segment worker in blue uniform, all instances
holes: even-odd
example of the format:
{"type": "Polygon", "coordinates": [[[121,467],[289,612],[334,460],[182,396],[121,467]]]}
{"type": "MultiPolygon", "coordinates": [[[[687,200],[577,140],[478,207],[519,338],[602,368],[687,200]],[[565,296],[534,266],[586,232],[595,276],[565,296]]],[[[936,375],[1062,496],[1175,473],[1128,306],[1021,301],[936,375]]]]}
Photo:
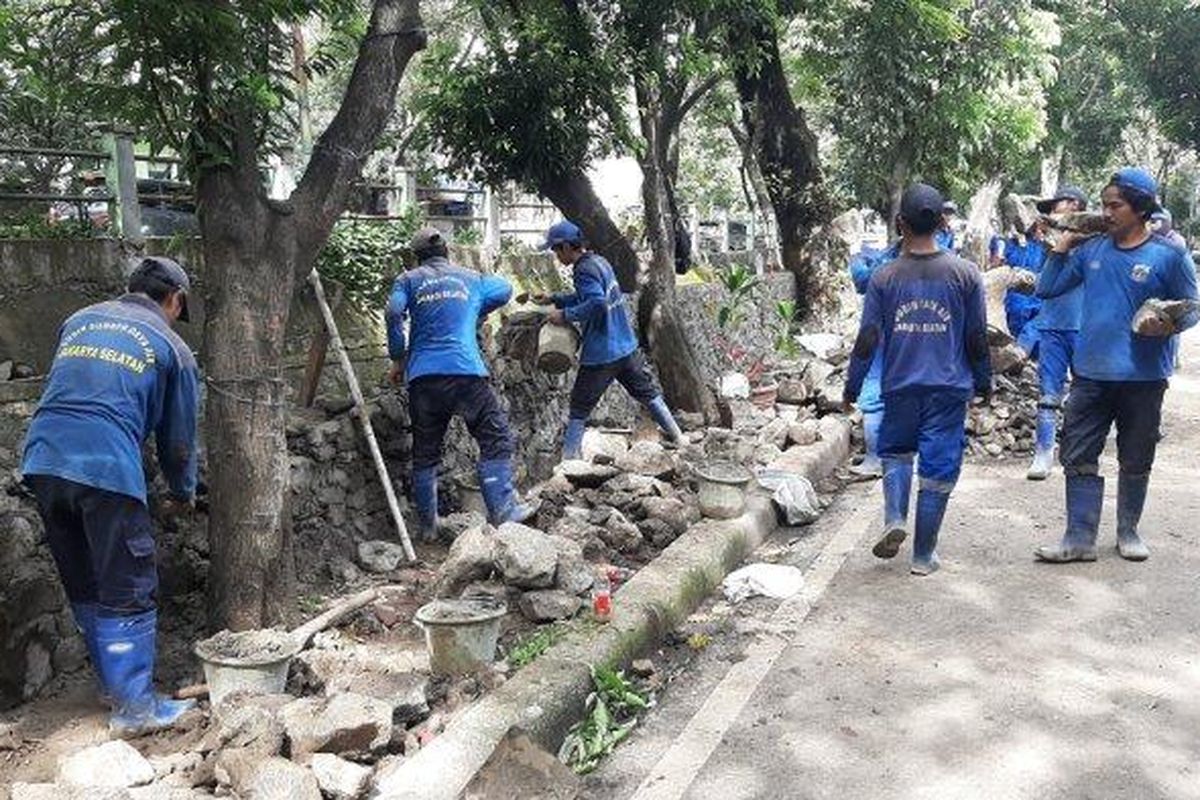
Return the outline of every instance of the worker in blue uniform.
{"type": "Polygon", "coordinates": [[[877,350],[883,353],[882,390],[885,408],[878,442],[884,473],[885,527],[872,552],[879,558],[894,558],[906,536],[914,457],[918,459],[920,486],[916,507],[911,573],[928,576],[941,566],[936,547],[949,496],[958,479],[963,458],[966,409],[973,394],[991,396],[991,372],[986,330],[985,295],[978,267],[941,249],[935,239],[943,202],[937,189],[918,183],[903,193],[898,224],[905,242],[900,256],[870,277],[860,326],[848,372],[844,401],[848,406],[858,395],[877,350]]]}
{"type": "MultiPolygon", "coordinates": [[[[851,467],[851,471],[859,475],[877,477],[882,475],[882,464],[878,451],[878,436],[883,417],[884,406],[881,388],[881,379],[883,366],[882,351],[877,351],[855,402],[863,418],[864,453],[862,461],[851,467]]],[[[872,275],[899,255],[901,242],[899,239],[887,248],[880,250],[864,246],[858,255],[852,258],[849,266],[852,282],[858,294],[865,295],[872,275]]]]}
{"type": "Polygon", "coordinates": [[[175,700],[156,693],[153,685],[157,616],[154,524],[149,509],[141,445],[153,435],[159,463],[171,494],[162,511],[168,516],[185,512],[193,503],[197,480],[198,368],[192,352],[170,326],[177,320],[187,322],[190,280],[181,266],[170,258],[144,258],[128,278],[126,295],[76,311],[61,327],[58,344],[42,396],[25,439],[22,474],[36,498],[47,541],[104,695],[111,704],[110,730],[125,737],[168,727],[195,703],[175,700]]]}
{"type": "Polygon", "coordinates": [[[438,522],[438,475],[444,438],[452,417],[460,416],[481,450],[476,472],[491,524],[527,520],[536,509],[519,501],[514,486],[513,457],[516,445],[506,416],[490,384],[476,334],[481,318],[507,304],[513,292],[510,283],[502,277],[480,273],[450,263],[444,235],[434,227],[417,231],[409,245],[419,265],[396,278],[385,314],[393,384],[406,380],[413,434],[412,495],[423,540],[436,539],[438,522]]]}
{"type": "Polygon", "coordinates": [[[1128,167],[1114,173],[1102,193],[1103,212],[1109,229],[1106,235],[1090,238],[1068,233],[1057,242],[1038,280],[1038,295],[1049,300],[1081,286],[1083,313],[1073,364],[1075,379],[1065,408],[1060,457],[1066,477],[1066,529],[1060,543],[1036,549],[1037,559],[1052,562],[1094,561],[1105,485],[1098,463],[1111,427],[1116,424],[1119,471],[1117,498],[1117,551],[1126,560],[1141,561],[1150,555],[1138,529],[1147,495],[1149,478],[1160,433],[1161,409],[1177,346],[1176,334],[1196,324],[1200,317],[1195,269],[1190,253],[1148,230],[1149,219],[1159,209],[1156,180],[1144,169],[1128,167]],[[1148,299],[1185,301],[1179,317],[1148,316],[1132,331],[1136,313],[1148,299]]]}
{"type": "Polygon", "coordinates": [[[645,407],[671,443],[682,443],[683,435],[645,361],[629,318],[625,300],[611,265],[600,255],[586,248],[582,231],[574,222],[563,220],[550,227],[543,248],[552,250],[560,263],[572,268],[574,292],[534,296],[535,303],[555,306],[547,320],[552,324],[574,324],[580,326],[581,338],[580,364],[569,402],[569,414],[564,434],[562,456],[564,460],[580,458],[587,419],[611,383],[617,380],[630,395],[645,407]]]}
{"type": "MultiPolygon", "coordinates": [[[[1032,293],[1019,291],[1010,286],[1004,296],[1006,323],[1009,332],[1028,357],[1036,357],[1040,340],[1040,330],[1033,323],[1041,310],[1042,300],[1032,293]]],[[[1038,219],[1023,233],[1014,233],[1003,243],[1003,263],[1013,269],[1026,271],[1037,275],[1040,271],[1048,249],[1045,240],[1045,224],[1038,219]]]]}
{"type": "MultiPolygon", "coordinates": [[[[1059,413],[1063,402],[1068,372],[1072,361],[1082,313],[1082,292],[1078,287],[1052,298],[1038,300],[1040,305],[1028,328],[1036,332],[1036,347],[1039,384],[1039,396],[1033,459],[1027,473],[1028,480],[1043,480],[1048,477],[1052,466],[1059,413]]],[[[1063,185],[1050,197],[1039,201],[1035,206],[1041,214],[1061,214],[1087,210],[1086,196],[1077,188],[1063,185]]],[[[1031,263],[1025,268],[1040,275],[1049,249],[1043,238],[1036,241],[1036,267],[1031,263]]],[[[1031,240],[1027,246],[1027,254],[1035,243],[1031,240]]]]}

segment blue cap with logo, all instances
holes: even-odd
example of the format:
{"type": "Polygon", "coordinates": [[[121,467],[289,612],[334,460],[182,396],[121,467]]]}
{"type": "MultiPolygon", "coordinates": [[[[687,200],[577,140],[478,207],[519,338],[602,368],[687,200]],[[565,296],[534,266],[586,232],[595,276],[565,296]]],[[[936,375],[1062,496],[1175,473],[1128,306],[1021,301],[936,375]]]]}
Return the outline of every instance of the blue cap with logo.
{"type": "Polygon", "coordinates": [[[568,220],[563,220],[551,226],[547,232],[546,240],[540,249],[545,250],[551,249],[560,244],[566,244],[581,245],[584,239],[583,232],[579,226],[568,220]]]}
{"type": "Polygon", "coordinates": [[[1157,202],[1158,185],[1153,176],[1146,170],[1136,167],[1125,167],[1113,174],[1108,184],[1131,192],[1149,197],[1153,202],[1152,210],[1158,210],[1162,207],[1157,202]]]}

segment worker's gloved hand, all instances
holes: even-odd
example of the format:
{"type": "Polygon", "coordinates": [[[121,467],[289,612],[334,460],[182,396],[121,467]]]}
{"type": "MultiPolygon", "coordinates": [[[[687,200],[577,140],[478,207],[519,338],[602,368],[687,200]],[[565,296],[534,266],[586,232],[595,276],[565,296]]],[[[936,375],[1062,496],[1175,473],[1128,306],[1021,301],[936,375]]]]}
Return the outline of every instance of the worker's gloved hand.
{"type": "Polygon", "coordinates": [[[388,382],[394,386],[399,386],[403,385],[405,375],[406,359],[403,358],[399,360],[393,361],[388,373],[388,382]]]}

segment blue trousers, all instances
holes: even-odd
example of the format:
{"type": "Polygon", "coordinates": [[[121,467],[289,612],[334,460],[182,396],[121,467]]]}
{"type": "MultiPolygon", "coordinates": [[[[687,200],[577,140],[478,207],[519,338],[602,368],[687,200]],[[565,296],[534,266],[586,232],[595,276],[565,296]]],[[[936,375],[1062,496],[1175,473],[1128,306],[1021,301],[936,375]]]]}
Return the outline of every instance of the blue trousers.
{"type": "Polygon", "coordinates": [[[436,466],[440,463],[443,441],[452,417],[457,415],[463,419],[469,432],[479,445],[481,462],[511,458],[515,451],[514,440],[505,414],[495,393],[485,377],[454,375],[430,375],[417,378],[410,382],[408,389],[413,436],[413,468],[418,469],[436,466]]]}
{"type": "Polygon", "coordinates": [[[1070,369],[1079,331],[1058,330],[1048,329],[1040,331],[1038,365],[1040,392],[1039,405],[1046,408],[1057,408],[1061,406],[1068,373],[1070,369]]]}
{"type": "Polygon", "coordinates": [[[45,537],[61,577],[66,595],[71,603],[97,605],[106,616],[134,615],[155,609],[158,580],[155,558],[154,524],[146,506],[138,499],[50,475],[30,475],[25,479],[35,496],[45,530],[45,537]]]}
{"type": "Polygon", "coordinates": [[[952,486],[958,479],[963,461],[965,424],[969,393],[956,389],[929,388],[888,393],[884,399],[884,409],[879,441],[880,456],[884,458],[905,458],[916,454],[918,458],[918,474],[923,482],[952,486]]]}
{"type": "Polygon", "coordinates": [[[1159,436],[1162,404],[1168,381],[1144,381],[1138,382],[1096,381],[1077,376],[1066,405],[1060,449],[1060,461],[1067,475],[1098,474],[1098,462],[1111,427],[1116,424],[1119,468],[1122,474],[1130,476],[1148,475],[1152,468],[1159,436]]]}
{"type": "Polygon", "coordinates": [[[606,364],[580,366],[572,390],[569,403],[569,416],[576,419],[587,419],[607,389],[614,380],[618,381],[632,397],[643,405],[647,405],[662,393],[645,363],[643,354],[640,349],[625,357],[606,364]]]}

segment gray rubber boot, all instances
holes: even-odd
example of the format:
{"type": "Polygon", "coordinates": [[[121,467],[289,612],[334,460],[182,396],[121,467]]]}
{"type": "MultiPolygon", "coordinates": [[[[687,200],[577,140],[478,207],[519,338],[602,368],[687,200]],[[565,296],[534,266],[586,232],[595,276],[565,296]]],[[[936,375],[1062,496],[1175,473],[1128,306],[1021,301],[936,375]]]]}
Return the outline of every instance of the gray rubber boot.
{"type": "Polygon", "coordinates": [[[1097,560],[1096,541],[1103,502],[1104,480],[1100,475],[1068,475],[1066,482],[1067,528],[1060,544],[1039,547],[1035,551],[1035,557],[1041,561],[1056,563],[1083,561],[1091,562],[1097,560]]]}
{"type": "Polygon", "coordinates": [[[1137,530],[1145,503],[1150,475],[1128,475],[1121,472],[1118,483],[1117,531],[1117,551],[1122,558],[1132,561],[1143,561],[1149,558],[1149,549],[1139,535],[1137,530]]]}

